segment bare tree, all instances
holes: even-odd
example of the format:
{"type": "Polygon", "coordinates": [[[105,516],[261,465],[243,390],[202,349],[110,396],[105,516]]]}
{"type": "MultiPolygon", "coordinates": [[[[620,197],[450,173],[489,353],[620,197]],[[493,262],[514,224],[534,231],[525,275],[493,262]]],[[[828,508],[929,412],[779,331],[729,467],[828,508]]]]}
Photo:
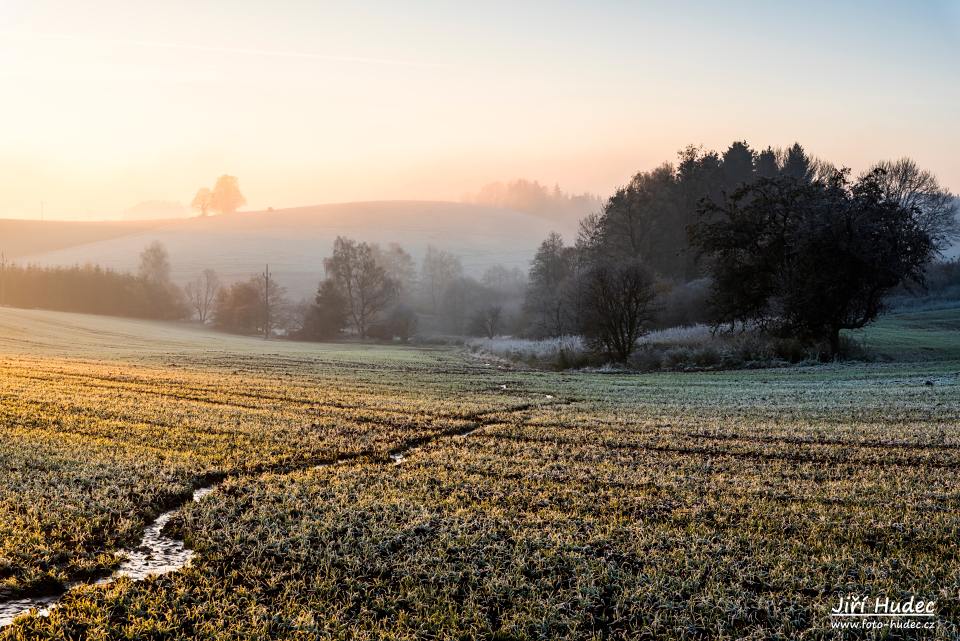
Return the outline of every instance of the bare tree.
{"type": "Polygon", "coordinates": [[[397,292],[397,283],[388,276],[383,266],[379,264],[373,247],[366,243],[361,243],[339,236],[335,241],[332,256],[324,261],[327,276],[335,282],[337,288],[346,299],[350,322],[361,337],[366,338],[370,328],[393,302],[397,292]]]}
{"type": "Polygon", "coordinates": [[[491,340],[499,334],[502,320],[502,307],[498,305],[487,305],[478,310],[475,315],[473,321],[474,329],[491,340]]]}
{"type": "Polygon", "coordinates": [[[524,271],[517,267],[509,268],[497,264],[488,268],[484,273],[481,279],[482,284],[501,295],[508,296],[523,296],[527,286],[527,276],[524,271]]]}
{"type": "Polygon", "coordinates": [[[206,269],[199,275],[185,286],[185,291],[189,305],[201,323],[206,323],[209,318],[220,289],[220,282],[217,273],[211,269],[206,269]]]}
{"type": "Polygon", "coordinates": [[[881,183],[884,197],[909,210],[916,210],[922,230],[930,236],[937,250],[942,250],[948,247],[951,241],[960,239],[960,226],[956,196],[940,185],[935,175],[929,171],[921,169],[912,159],[906,157],[895,161],[883,161],[875,165],[866,175],[877,169],[882,170],[881,183]]]}
{"type": "Polygon", "coordinates": [[[589,311],[582,321],[582,329],[585,336],[596,349],[602,350],[617,361],[625,362],[635,348],[637,339],[644,333],[644,324],[652,318],[655,291],[653,279],[649,271],[636,259],[625,262],[602,262],[595,265],[587,272],[584,279],[585,297],[589,303],[589,311]]]}
{"type": "Polygon", "coordinates": [[[422,264],[420,284],[423,297],[433,313],[437,313],[440,300],[449,285],[462,276],[463,269],[459,259],[454,255],[428,245],[422,264]]]}

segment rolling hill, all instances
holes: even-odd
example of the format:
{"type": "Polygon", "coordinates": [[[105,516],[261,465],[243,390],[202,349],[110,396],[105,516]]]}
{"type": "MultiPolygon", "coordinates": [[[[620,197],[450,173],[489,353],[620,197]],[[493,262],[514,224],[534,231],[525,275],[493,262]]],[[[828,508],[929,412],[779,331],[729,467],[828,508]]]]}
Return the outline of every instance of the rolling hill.
{"type": "Polygon", "coordinates": [[[459,254],[467,273],[477,275],[495,263],[526,269],[539,243],[551,230],[559,231],[572,241],[573,230],[558,229],[556,223],[523,212],[481,205],[428,201],[384,201],[326,205],[149,223],[116,223],[125,226],[126,234],[114,229],[76,235],[77,243],[17,252],[20,264],[63,265],[94,263],[117,269],[134,270],[141,250],[154,239],[163,243],[169,251],[175,281],[184,283],[205,268],[216,269],[226,281],[240,279],[261,271],[268,262],[277,281],[287,287],[293,298],[312,295],[322,274],[322,262],[337,235],[383,244],[398,242],[419,261],[429,244],[459,254]]]}
{"type": "Polygon", "coordinates": [[[145,232],[163,225],[166,221],[159,220],[103,221],[90,222],[72,221],[50,221],[7,219],[0,219],[0,248],[7,259],[14,259],[76,246],[80,244],[96,242],[145,232]]]}

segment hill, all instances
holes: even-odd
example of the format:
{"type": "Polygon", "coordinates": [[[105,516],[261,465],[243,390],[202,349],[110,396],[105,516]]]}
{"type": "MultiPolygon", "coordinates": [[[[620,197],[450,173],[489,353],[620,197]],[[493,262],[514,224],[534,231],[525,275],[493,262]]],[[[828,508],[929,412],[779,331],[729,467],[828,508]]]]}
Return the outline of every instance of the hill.
{"type": "Polygon", "coordinates": [[[159,220],[101,221],[94,222],[72,221],[52,221],[0,219],[0,248],[8,260],[68,248],[87,243],[91,243],[144,232],[163,225],[165,221],[159,220]]]}
{"type": "Polygon", "coordinates": [[[171,221],[111,237],[84,240],[71,246],[20,254],[22,262],[50,265],[94,263],[117,269],[135,269],[142,247],[157,239],[169,250],[175,280],[182,284],[207,267],[217,270],[225,280],[240,279],[259,272],[268,262],[275,277],[295,297],[312,295],[322,274],[322,259],[329,254],[334,239],[339,235],[380,243],[398,242],[418,260],[430,244],[460,255],[467,273],[478,274],[495,263],[526,268],[539,243],[552,230],[563,232],[570,238],[573,230],[557,229],[557,224],[529,214],[491,206],[431,201],[386,201],[325,205],[171,221]]]}
{"type": "Polygon", "coordinates": [[[849,332],[849,334],[875,355],[893,360],[910,361],[935,360],[955,360],[960,358],[960,307],[952,306],[945,306],[940,309],[913,311],[903,311],[882,316],[874,323],[862,329],[849,332]]]}

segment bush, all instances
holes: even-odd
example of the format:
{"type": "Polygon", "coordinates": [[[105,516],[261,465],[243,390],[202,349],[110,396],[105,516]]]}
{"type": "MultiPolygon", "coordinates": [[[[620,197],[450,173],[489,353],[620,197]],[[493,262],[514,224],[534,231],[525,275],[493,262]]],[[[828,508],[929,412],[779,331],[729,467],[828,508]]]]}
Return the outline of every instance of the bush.
{"type": "Polygon", "coordinates": [[[391,308],[383,319],[371,325],[367,333],[369,337],[377,339],[390,341],[398,339],[406,344],[415,333],[417,326],[417,314],[408,306],[401,303],[391,308]]]}
{"type": "Polygon", "coordinates": [[[709,301],[711,293],[711,281],[707,278],[703,278],[685,283],[673,285],[668,292],[662,295],[657,302],[657,310],[654,321],[654,326],[658,328],[670,328],[680,326],[689,326],[708,323],[711,319],[709,301]]]}
{"type": "MultiPolygon", "coordinates": [[[[807,343],[795,338],[783,338],[755,331],[727,333],[714,333],[705,324],[686,327],[676,327],[650,332],[638,340],[636,349],[624,365],[627,369],[637,371],[683,371],[773,367],[816,361],[820,355],[830,352],[828,346],[807,343]]],[[[572,369],[601,366],[604,361],[591,352],[582,338],[575,336],[565,336],[557,338],[533,340],[504,337],[493,339],[471,339],[465,343],[471,351],[486,353],[541,369],[572,369]]],[[[867,356],[860,346],[847,338],[844,342],[844,357],[862,359],[867,356]]]]}
{"type": "Polygon", "coordinates": [[[517,362],[521,362],[535,368],[554,369],[573,369],[596,363],[596,359],[591,354],[582,338],[578,336],[562,336],[537,340],[508,337],[486,338],[482,339],[478,338],[468,340],[466,344],[472,351],[486,353],[517,362]]]}

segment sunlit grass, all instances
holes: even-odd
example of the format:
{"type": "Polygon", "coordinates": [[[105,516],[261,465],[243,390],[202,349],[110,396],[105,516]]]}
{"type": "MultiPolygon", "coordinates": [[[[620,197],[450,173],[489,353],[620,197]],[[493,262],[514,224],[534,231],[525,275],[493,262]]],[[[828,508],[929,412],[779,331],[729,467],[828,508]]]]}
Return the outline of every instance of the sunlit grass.
{"type": "Polygon", "coordinates": [[[107,569],[116,563],[113,551],[136,540],[149,517],[213,477],[229,478],[201,503],[185,505],[170,528],[197,550],[192,565],[165,577],[75,590],[46,618],[23,618],[0,635],[10,639],[117,638],[433,638],[637,639],[832,638],[827,611],[843,593],[936,598],[941,639],[957,635],[960,581],[960,363],[953,361],[838,365],[717,373],[629,375],[509,371],[449,349],[419,353],[403,348],[320,347],[237,342],[232,350],[204,352],[203,341],[187,332],[145,354],[91,361],[89,351],[68,358],[48,352],[0,357],[0,576],[7,591],[25,590],[107,569]],[[400,465],[389,465],[388,453],[417,444],[400,465]],[[311,470],[312,464],[354,454],[363,458],[311,470]]]}

